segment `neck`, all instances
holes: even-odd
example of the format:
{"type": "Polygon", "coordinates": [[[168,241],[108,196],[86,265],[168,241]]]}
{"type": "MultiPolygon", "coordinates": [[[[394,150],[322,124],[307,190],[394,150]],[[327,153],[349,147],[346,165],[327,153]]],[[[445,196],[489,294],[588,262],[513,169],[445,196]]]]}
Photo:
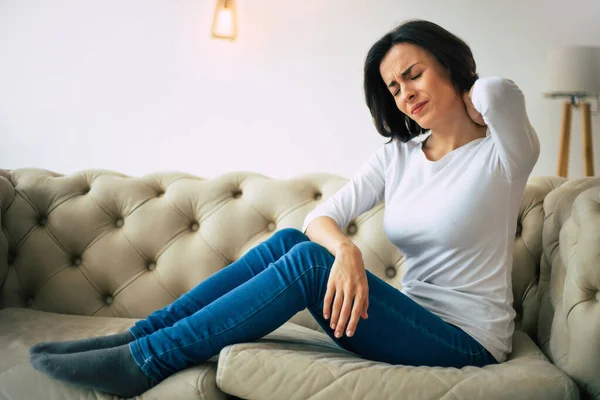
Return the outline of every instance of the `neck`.
{"type": "Polygon", "coordinates": [[[466,144],[475,139],[482,138],[486,136],[487,127],[476,124],[465,112],[460,113],[450,113],[451,117],[442,122],[438,125],[444,128],[431,127],[430,131],[431,135],[427,142],[428,147],[433,146],[444,152],[448,152],[456,149],[466,144]]]}

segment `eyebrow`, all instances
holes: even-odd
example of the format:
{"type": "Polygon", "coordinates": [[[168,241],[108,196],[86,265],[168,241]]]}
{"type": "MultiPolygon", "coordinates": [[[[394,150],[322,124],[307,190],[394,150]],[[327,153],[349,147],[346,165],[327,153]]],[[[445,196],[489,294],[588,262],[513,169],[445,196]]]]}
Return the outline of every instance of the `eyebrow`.
{"type": "MultiPolygon", "coordinates": [[[[418,62],[409,66],[405,71],[401,73],[401,76],[404,78],[410,74],[412,68],[417,64],[419,64],[418,62]]],[[[396,81],[392,81],[386,86],[389,88],[390,88],[397,85],[397,83],[396,81]]]]}

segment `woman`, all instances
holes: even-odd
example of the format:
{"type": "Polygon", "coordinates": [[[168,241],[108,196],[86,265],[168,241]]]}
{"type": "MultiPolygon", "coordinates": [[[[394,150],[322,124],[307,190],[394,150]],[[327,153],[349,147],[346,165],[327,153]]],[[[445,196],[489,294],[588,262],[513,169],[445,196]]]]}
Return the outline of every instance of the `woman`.
{"type": "Polygon", "coordinates": [[[379,133],[391,140],[380,147],[346,185],[306,217],[302,230],[283,229],[166,307],[119,334],[71,342],[41,343],[31,348],[31,363],[38,369],[58,379],[125,397],[137,396],[179,370],[209,359],[227,345],[259,339],[277,328],[305,307],[338,345],[368,359],[395,364],[457,367],[481,366],[505,361],[511,350],[511,338],[514,330],[510,271],[517,215],[526,182],[539,155],[539,141],[527,118],[523,95],[513,82],[498,78],[479,79],[470,49],[463,41],[435,24],[425,21],[408,21],[384,36],[371,47],[366,60],[364,84],[366,100],[379,133]],[[365,270],[360,250],[340,230],[351,220],[383,200],[386,204],[384,226],[386,235],[405,255],[407,267],[401,292],[365,270]]]}

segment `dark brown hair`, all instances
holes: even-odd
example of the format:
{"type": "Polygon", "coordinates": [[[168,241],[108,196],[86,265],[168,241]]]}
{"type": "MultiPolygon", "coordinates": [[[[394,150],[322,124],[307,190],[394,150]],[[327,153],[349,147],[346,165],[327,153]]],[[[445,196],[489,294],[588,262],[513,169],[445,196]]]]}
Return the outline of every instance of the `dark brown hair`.
{"type": "Polygon", "coordinates": [[[425,132],[423,128],[399,110],[380,73],[380,65],[383,58],[394,45],[400,43],[412,43],[430,52],[449,73],[450,79],[459,92],[468,91],[478,78],[476,71],[476,64],[470,48],[463,40],[436,24],[428,21],[420,20],[411,20],[402,24],[386,34],[373,45],[367,55],[364,68],[364,90],[367,105],[373,118],[377,130],[382,136],[390,138],[390,142],[395,139],[405,142],[425,132]]]}

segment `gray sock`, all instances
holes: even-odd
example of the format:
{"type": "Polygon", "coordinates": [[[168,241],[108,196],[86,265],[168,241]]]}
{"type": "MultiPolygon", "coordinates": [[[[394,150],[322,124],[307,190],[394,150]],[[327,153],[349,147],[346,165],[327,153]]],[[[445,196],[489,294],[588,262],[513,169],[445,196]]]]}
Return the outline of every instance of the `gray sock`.
{"type": "Polygon", "coordinates": [[[117,334],[90,338],[80,340],[56,342],[41,342],[35,345],[30,348],[30,354],[41,353],[63,354],[108,348],[127,344],[135,339],[132,333],[128,330],[117,334]]]}
{"type": "Polygon", "coordinates": [[[140,395],[156,384],[139,368],[132,355],[128,345],[122,345],[117,347],[66,354],[36,353],[30,357],[31,364],[38,370],[45,373],[51,377],[88,388],[127,398],[140,395]]]}

